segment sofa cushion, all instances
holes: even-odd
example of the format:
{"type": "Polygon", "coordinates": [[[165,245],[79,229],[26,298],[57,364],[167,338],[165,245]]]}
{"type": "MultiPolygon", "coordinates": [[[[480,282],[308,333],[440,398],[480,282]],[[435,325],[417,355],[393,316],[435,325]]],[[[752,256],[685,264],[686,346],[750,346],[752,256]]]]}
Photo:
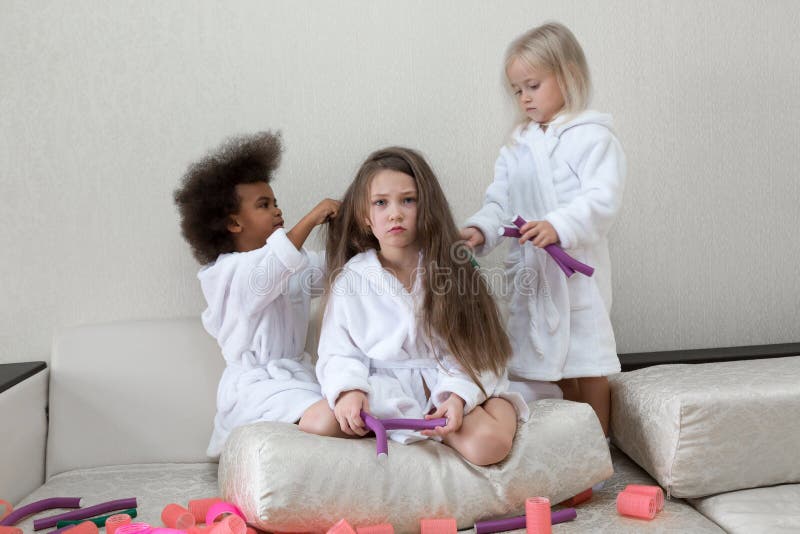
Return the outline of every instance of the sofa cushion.
{"type": "Polygon", "coordinates": [[[217,384],[225,363],[216,342],[204,331],[199,318],[190,318],[129,321],[73,327],[62,330],[55,335],[51,360],[49,427],[47,441],[47,477],[64,471],[107,465],[160,462],[204,462],[208,460],[205,452],[213,425],[217,384]]]}
{"type": "Polygon", "coordinates": [[[800,419],[797,415],[800,404],[800,357],[782,358],[706,364],[656,366],[609,377],[612,394],[611,432],[614,443],[646,470],[673,496],[694,498],[746,488],[800,481],[800,419]]]}
{"type": "Polygon", "coordinates": [[[697,510],[721,526],[730,534],[787,534],[800,532],[800,483],[750,489],[722,494],[690,501],[697,510]]]}
{"type": "Polygon", "coordinates": [[[542,495],[559,502],[613,475],[608,446],[593,411],[588,405],[559,400],[543,400],[532,404],[530,421],[520,425],[511,454],[501,463],[487,467],[477,467],[465,461],[451,447],[429,440],[407,445],[389,442],[389,458],[382,462],[376,459],[375,438],[355,439],[329,438],[302,433],[295,425],[280,423],[258,423],[238,428],[229,437],[220,459],[220,487],[223,497],[237,504],[254,526],[271,531],[325,531],[342,517],[354,525],[390,522],[398,532],[416,532],[421,517],[455,517],[460,528],[470,527],[480,518],[510,514],[523,510],[526,497],[542,495]]]}
{"type": "MultiPolygon", "coordinates": [[[[81,469],[65,472],[50,478],[47,483],[36,490],[19,503],[16,508],[41,499],[56,497],[81,497],[80,504],[83,508],[107,501],[133,497],[137,499],[137,520],[161,527],[161,512],[166,505],[173,502],[187,507],[189,500],[217,496],[217,463],[204,463],[182,464],[166,463],[161,464],[138,464],[81,469]]],[[[17,525],[24,533],[32,533],[34,520],[70,511],[63,508],[44,512],[29,517],[17,525]]]]}

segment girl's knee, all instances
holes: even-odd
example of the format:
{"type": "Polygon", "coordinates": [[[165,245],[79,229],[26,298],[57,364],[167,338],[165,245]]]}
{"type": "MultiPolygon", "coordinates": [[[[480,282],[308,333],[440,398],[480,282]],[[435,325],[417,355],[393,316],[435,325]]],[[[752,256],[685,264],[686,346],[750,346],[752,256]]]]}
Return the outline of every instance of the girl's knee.
{"type": "Polygon", "coordinates": [[[513,444],[514,433],[499,431],[501,429],[484,428],[477,432],[466,445],[461,452],[465,459],[476,465],[482,466],[486,466],[498,463],[505,459],[511,451],[513,444]]]}
{"type": "Polygon", "coordinates": [[[307,409],[298,423],[299,429],[304,432],[314,434],[326,436],[331,436],[336,435],[339,429],[339,425],[330,409],[325,401],[321,401],[307,409]]]}

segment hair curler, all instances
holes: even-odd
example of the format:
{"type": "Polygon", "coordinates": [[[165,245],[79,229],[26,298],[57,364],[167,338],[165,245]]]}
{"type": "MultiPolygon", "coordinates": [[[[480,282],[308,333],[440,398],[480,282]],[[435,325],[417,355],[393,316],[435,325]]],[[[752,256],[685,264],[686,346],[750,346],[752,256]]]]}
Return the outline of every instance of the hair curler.
{"type": "Polygon", "coordinates": [[[80,508],[80,497],[74,498],[56,497],[39,500],[14,510],[9,514],[0,522],[0,526],[10,526],[15,524],[27,516],[47,510],[57,508],[80,508]]]}
{"type": "Polygon", "coordinates": [[[616,502],[618,514],[642,519],[651,520],[655,517],[657,509],[654,497],[649,495],[624,491],[618,494],[616,502]]]}
{"type": "MultiPolygon", "coordinates": [[[[564,251],[560,246],[553,244],[543,247],[567,277],[572,276],[576,271],[588,277],[592,276],[594,272],[594,268],[577,260],[564,251]]],[[[522,233],[518,230],[528,222],[519,215],[512,222],[517,227],[501,227],[497,232],[500,236],[520,238],[522,233]]]]}
{"type": "Polygon", "coordinates": [[[88,519],[70,520],[59,520],[56,526],[59,529],[69,525],[76,525],[86,521],[90,521],[99,527],[107,526],[107,521],[112,517],[116,515],[127,517],[129,523],[131,519],[137,516],[137,508],[132,508],[123,511],[88,519]]]}
{"type": "Polygon", "coordinates": [[[662,511],[664,507],[664,493],[660,486],[644,485],[634,485],[627,485],[623,491],[631,493],[636,493],[648,495],[654,497],[657,511],[658,512],[662,511]]]}
{"type": "Polygon", "coordinates": [[[386,430],[432,430],[447,424],[447,418],[425,419],[406,419],[400,418],[379,420],[362,410],[360,414],[366,425],[369,429],[373,431],[376,437],[376,442],[377,455],[379,459],[383,459],[388,456],[388,442],[386,434],[386,430]]]}
{"type": "Polygon", "coordinates": [[[85,508],[69,512],[36,520],[34,520],[34,530],[38,530],[55,526],[59,521],[64,520],[83,519],[107,512],[124,509],[135,508],[137,503],[135,498],[127,498],[102,503],[85,508]]]}

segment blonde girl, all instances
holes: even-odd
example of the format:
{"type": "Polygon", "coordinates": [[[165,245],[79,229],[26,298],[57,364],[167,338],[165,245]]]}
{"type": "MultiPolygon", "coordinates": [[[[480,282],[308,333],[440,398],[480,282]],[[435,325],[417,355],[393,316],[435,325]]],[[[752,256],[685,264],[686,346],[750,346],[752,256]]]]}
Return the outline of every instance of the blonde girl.
{"type": "Polygon", "coordinates": [[[509,333],[514,351],[508,370],[512,382],[557,381],[567,399],[590,403],[607,434],[610,398],[607,375],[620,371],[613,330],[609,317],[612,302],[610,263],[607,236],[621,205],[625,172],[625,155],[612,130],[611,116],[587,110],[591,89],[589,70],[581,47],[570,30],[558,23],[548,23],[525,32],[511,43],[506,54],[505,75],[523,116],[508,145],[500,149],[493,183],[488,187],[482,209],[468,220],[460,235],[479,255],[490,252],[502,240],[497,231],[520,214],[527,222],[520,230],[522,237],[511,243],[507,261],[508,273],[515,287],[510,306],[509,333]],[[543,247],[556,243],[573,257],[596,268],[591,278],[578,273],[567,279],[543,247]]]}
{"type": "Polygon", "coordinates": [[[512,351],[497,309],[485,282],[459,247],[459,235],[446,200],[434,173],[420,154],[407,148],[392,147],[374,152],[366,159],[345,195],[339,216],[329,232],[328,246],[329,290],[320,339],[317,375],[329,407],[300,423],[303,430],[325,435],[364,436],[368,431],[360,415],[361,409],[379,418],[447,418],[447,424],[434,430],[415,432],[402,430],[390,431],[390,438],[403,443],[433,437],[451,446],[473,464],[487,465],[502,461],[509,453],[516,430],[518,416],[527,417],[527,406],[520,395],[507,392],[506,364],[512,351]]]}

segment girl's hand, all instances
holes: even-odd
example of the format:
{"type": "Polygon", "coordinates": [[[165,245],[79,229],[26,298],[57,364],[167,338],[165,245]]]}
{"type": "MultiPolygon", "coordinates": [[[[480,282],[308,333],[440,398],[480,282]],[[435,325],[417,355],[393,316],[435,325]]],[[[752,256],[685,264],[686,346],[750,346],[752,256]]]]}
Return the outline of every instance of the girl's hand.
{"type": "Polygon", "coordinates": [[[442,436],[459,430],[463,421],[465,401],[459,396],[452,392],[448,399],[441,403],[437,410],[432,414],[426,415],[424,419],[433,419],[443,417],[447,417],[447,424],[443,427],[437,427],[432,430],[424,430],[420,433],[426,436],[442,436]]]}
{"type": "Polygon", "coordinates": [[[543,248],[549,245],[558,243],[559,237],[554,227],[547,221],[543,220],[541,221],[530,221],[521,227],[520,231],[522,235],[518,242],[522,245],[527,241],[531,240],[533,245],[540,248],[543,248]]]}
{"type": "Polygon", "coordinates": [[[313,219],[315,225],[320,225],[337,216],[341,202],[331,199],[324,199],[316,206],[312,210],[309,214],[313,219]]]}
{"type": "Polygon", "coordinates": [[[460,235],[461,239],[465,241],[465,245],[473,249],[485,243],[485,237],[479,229],[475,227],[468,227],[460,230],[460,235]]]}
{"type": "Polygon", "coordinates": [[[334,407],[334,415],[339,424],[341,429],[345,434],[362,436],[366,435],[369,431],[360,415],[362,408],[365,412],[369,412],[367,396],[362,390],[350,390],[339,395],[334,407]]]}

